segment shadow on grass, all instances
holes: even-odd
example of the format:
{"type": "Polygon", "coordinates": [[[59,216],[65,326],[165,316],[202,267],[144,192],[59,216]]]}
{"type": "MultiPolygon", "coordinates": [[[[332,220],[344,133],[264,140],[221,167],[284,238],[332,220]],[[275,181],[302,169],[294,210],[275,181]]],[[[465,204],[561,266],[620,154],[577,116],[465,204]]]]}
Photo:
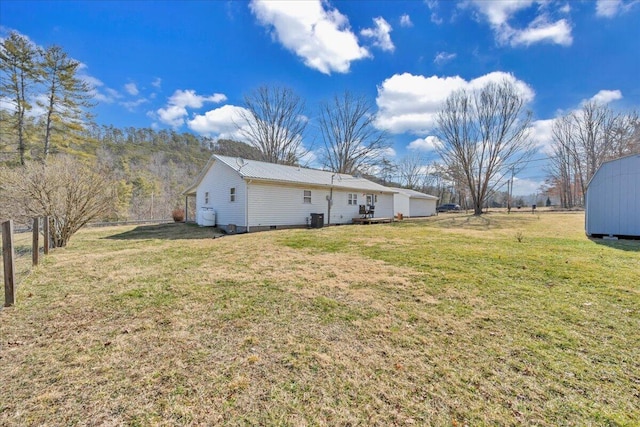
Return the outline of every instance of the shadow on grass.
{"type": "Polygon", "coordinates": [[[640,239],[629,239],[611,240],[607,240],[600,238],[594,238],[592,237],[588,239],[593,243],[615,249],[626,251],[635,252],[640,252],[640,239]]]}
{"type": "Polygon", "coordinates": [[[429,222],[434,226],[445,229],[450,228],[476,230],[493,230],[507,228],[512,228],[526,222],[530,222],[538,218],[534,216],[508,215],[500,214],[496,215],[491,213],[485,213],[478,216],[473,214],[455,213],[441,213],[429,222]]]}
{"type": "Polygon", "coordinates": [[[165,224],[143,225],[125,232],[105,237],[105,239],[122,240],[147,240],[151,239],[174,240],[197,239],[215,238],[225,236],[222,232],[216,228],[212,227],[201,227],[195,224],[175,223],[169,223],[165,224]]]}

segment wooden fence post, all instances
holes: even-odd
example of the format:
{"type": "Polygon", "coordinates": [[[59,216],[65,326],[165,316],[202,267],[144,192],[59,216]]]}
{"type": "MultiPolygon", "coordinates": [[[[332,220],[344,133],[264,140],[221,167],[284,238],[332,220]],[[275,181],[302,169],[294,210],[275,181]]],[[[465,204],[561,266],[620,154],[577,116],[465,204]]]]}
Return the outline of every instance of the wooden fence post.
{"type": "Polygon", "coordinates": [[[39,262],[39,224],[40,222],[38,217],[33,218],[32,242],[32,265],[37,266],[39,262]]]}
{"type": "Polygon", "coordinates": [[[49,216],[45,216],[43,220],[44,221],[43,226],[44,241],[43,243],[44,249],[44,253],[46,256],[49,252],[50,237],[49,228],[49,216]]]}
{"type": "Polygon", "coordinates": [[[14,305],[15,301],[14,287],[15,281],[14,247],[13,242],[13,224],[12,219],[3,223],[2,224],[3,253],[4,273],[5,295],[5,308],[14,305]]]}

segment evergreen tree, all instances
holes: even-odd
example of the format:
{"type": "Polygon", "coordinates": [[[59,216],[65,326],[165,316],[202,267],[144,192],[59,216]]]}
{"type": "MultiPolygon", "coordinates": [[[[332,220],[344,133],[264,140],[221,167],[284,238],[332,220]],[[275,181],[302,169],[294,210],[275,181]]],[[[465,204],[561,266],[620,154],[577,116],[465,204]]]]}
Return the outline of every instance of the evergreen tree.
{"type": "Polygon", "coordinates": [[[25,115],[32,108],[28,100],[37,81],[36,68],[36,59],[39,52],[33,43],[26,37],[12,31],[9,36],[0,45],[0,96],[9,102],[14,111],[13,117],[6,117],[8,123],[3,123],[1,127],[14,130],[16,134],[20,164],[24,165],[27,140],[25,132],[25,115]]]}
{"type": "Polygon", "coordinates": [[[45,111],[45,132],[43,144],[43,160],[47,158],[52,148],[52,141],[56,133],[59,138],[58,144],[67,146],[77,139],[78,132],[82,130],[86,120],[89,116],[84,109],[92,106],[90,99],[91,87],[77,75],[81,63],[68,57],[67,53],[63,51],[61,47],[55,45],[46,49],[39,64],[39,77],[46,90],[46,102],[37,102],[45,111]]]}

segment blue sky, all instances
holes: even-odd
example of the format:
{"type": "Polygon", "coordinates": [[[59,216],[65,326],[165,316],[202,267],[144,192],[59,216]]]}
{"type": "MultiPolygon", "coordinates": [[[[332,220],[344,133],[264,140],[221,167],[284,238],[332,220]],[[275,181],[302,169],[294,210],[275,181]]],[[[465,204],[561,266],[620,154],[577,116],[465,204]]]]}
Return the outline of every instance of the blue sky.
{"type": "Polygon", "coordinates": [[[584,100],[597,99],[620,112],[640,107],[640,4],[639,0],[563,1],[506,0],[422,1],[139,1],[51,1],[1,0],[0,5],[0,38],[14,29],[40,46],[59,45],[83,65],[82,76],[95,87],[97,123],[119,126],[168,128],[216,137],[235,137],[233,121],[242,105],[242,96],[263,84],[291,86],[306,102],[309,125],[305,142],[321,145],[316,128],[318,103],[346,90],[367,96],[377,107],[377,125],[390,131],[394,146],[390,153],[397,161],[408,155],[434,159],[431,135],[435,114],[441,102],[456,88],[475,88],[488,81],[510,78],[520,89],[534,115],[533,135],[539,146],[539,158],[516,178],[515,194],[533,194],[545,179],[544,166],[553,118],[579,107],[584,100]]]}

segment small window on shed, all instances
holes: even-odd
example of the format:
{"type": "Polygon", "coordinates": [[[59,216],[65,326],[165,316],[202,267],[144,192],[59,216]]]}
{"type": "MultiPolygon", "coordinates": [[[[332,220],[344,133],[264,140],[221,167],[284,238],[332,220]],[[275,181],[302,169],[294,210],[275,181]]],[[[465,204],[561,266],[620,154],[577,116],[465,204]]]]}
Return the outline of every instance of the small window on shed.
{"type": "Polygon", "coordinates": [[[349,193],[348,196],[348,205],[357,205],[357,193],[349,193]]]}
{"type": "Polygon", "coordinates": [[[304,190],[303,201],[303,203],[307,204],[311,204],[311,190],[304,190]]]}
{"type": "Polygon", "coordinates": [[[204,201],[205,205],[208,205],[209,203],[209,192],[205,192],[204,201]]]}
{"type": "Polygon", "coordinates": [[[230,202],[235,202],[236,198],[236,189],[237,188],[233,187],[231,188],[230,189],[230,202]]]}

